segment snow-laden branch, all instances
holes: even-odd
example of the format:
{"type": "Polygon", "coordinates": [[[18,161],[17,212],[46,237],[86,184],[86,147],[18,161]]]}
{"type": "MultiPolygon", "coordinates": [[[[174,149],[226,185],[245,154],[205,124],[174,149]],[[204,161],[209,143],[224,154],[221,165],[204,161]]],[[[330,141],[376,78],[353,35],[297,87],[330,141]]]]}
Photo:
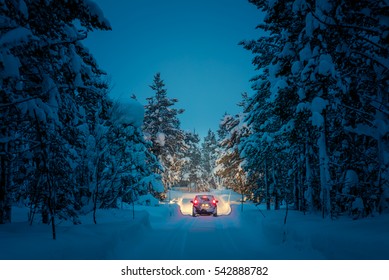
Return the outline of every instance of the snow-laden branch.
{"type": "Polygon", "coordinates": [[[378,36],[381,35],[379,31],[361,26],[356,25],[342,24],[342,25],[330,23],[326,21],[321,19],[312,9],[310,5],[307,3],[308,10],[309,10],[313,17],[319,21],[321,23],[329,27],[339,29],[337,28],[351,29],[355,29],[360,31],[364,31],[378,36]]]}
{"type": "Polygon", "coordinates": [[[385,64],[380,61],[379,58],[378,58],[371,56],[370,56],[365,53],[355,50],[350,50],[350,53],[358,54],[359,55],[376,62],[378,64],[386,70],[384,71],[388,71],[389,69],[389,61],[385,61],[388,62],[385,64]]]}
{"type": "Polygon", "coordinates": [[[23,103],[26,102],[40,98],[38,97],[32,97],[30,98],[29,98],[18,100],[14,102],[4,103],[0,104],[0,108],[4,108],[16,105],[17,104],[23,103]]]}

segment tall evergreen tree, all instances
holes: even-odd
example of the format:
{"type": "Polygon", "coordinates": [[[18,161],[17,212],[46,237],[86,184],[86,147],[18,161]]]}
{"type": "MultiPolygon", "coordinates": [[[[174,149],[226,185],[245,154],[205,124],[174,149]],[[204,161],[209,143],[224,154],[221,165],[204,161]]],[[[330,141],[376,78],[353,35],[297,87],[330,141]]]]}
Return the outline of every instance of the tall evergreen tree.
{"type": "Polygon", "coordinates": [[[162,177],[165,188],[169,188],[180,180],[180,170],[182,163],[181,157],[179,156],[183,149],[184,134],[180,127],[180,122],[177,116],[184,112],[184,110],[174,108],[174,105],[179,101],[173,97],[172,99],[168,98],[164,83],[159,72],[154,77],[153,83],[150,87],[155,92],[154,96],[147,98],[148,104],[145,105],[145,114],[143,130],[146,137],[152,143],[151,150],[154,155],[158,158],[163,168],[163,172],[162,177]]]}
{"type": "Polygon", "coordinates": [[[135,195],[140,195],[148,193],[156,194],[164,191],[160,176],[153,172],[158,167],[158,163],[155,157],[150,154],[149,147],[145,141],[141,129],[141,117],[135,117],[131,111],[135,111],[135,108],[141,106],[137,101],[133,100],[130,104],[115,104],[112,109],[110,121],[112,123],[107,134],[108,143],[107,157],[105,163],[106,170],[102,174],[107,173],[104,179],[103,188],[100,192],[100,207],[108,208],[117,207],[117,199],[127,202],[131,202],[135,195]]]}
{"type": "Polygon", "coordinates": [[[361,1],[355,4],[348,1],[276,1],[272,2],[251,0],[254,4],[266,14],[265,23],[259,26],[268,33],[256,41],[244,42],[244,46],[255,54],[254,63],[261,72],[255,79],[254,88],[257,92],[249,108],[248,122],[253,131],[253,135],[243,141],[242,151],[247,160],[246,168],[250,169],[255,168],[254,162],[269,159],[269,154],[264,154],[266,145],[273,151],[270,155],[284,166],[289,166],[279,178],[288,178],[286,186],[295,193],[295,205],[299,207],[303,204],[307,206],[309,210],[320,209],[325,217],[336,214],[339,210],[352,212],[356,209],[366,215],[377,209],[383,209],[387,200],[385,196],[387,181],[386,177],[387,163],[382,162],[382,155],[387,154],[387,142],[382,136],[389,132],[379,124],[388,123],[387,105],[378,105],[387,102],[387,66],[388,52],[384,48],[387,24],[380,20],[385,13],[385,1],[361,1]],[[369,170],[363,166],[377,166],[369,170]],[[362,182],[362,178],[371,178],[366,182],[362,182]],[[282,157],[288,161],[281,161],[282,157]]]}
{"type": "Polygon", "coordinates": [[[224,186],[232,189],[243,195],[250,195],[252,192],[250,185],[252,183],[248,180],[247,173],[242,167],[243,160],[239,152],[239,146],[243,137],[248,137],[249,131],[244,120],[244,113],[235,116],[229,115],[224,116],[219,126],[219,135],[225,135],[225,138],[219,140],[220,154],[217,160],[216,175],[220,177],[223,185],[224,186]]]}
{"type": "MultiPolygon", "coordinates": [[[[72,210],[73,190],[68,188],[74,185],[71,176],[76,155],[78,129],[77,124],[78,106],[75,98],[91,77],[82,72],[91,73],[88,51],[79,42],[86,38],[87,32],[96,29],[106,30],[111,28],[94,3],[87,1],[26,1],[21,0],[0,3],[0,8],[5,20],[1,22],[2,44],[1,48],[2,56],[2,88],[1,95],[2,109],[1,116],[5,123],[13,119],[9,113],[15,111],[19,125],[2,129],[2,134],[18,136],[1,146],[1,156],[5,155],[4,151],[8,150],[9,155],[1,160],[2,177],[6,179],[0,188],[8,193],[0,198],[0,207],[7,209],[9,191],[15,189],[15,185],[23,180],[28,189],[21,192],[30,197],[31,209],[40,208],[44,222],[48,222],[49,215],[53,228],[53,237],[55,238],[54,217],[73,215],[74,209],[72,210]],[[16,143],[21,146],[18,152],[9,150],[16,143]],[[11,165],[7,160],[11,154],[16,160],[11,165]],[[15,174],[20,167],[24,172],[15,174]],[[81,30],[74,23],[80,22],[81,30]]],[[[4,222],[4,213],[1,209],[0,222],[4,222]]]]}

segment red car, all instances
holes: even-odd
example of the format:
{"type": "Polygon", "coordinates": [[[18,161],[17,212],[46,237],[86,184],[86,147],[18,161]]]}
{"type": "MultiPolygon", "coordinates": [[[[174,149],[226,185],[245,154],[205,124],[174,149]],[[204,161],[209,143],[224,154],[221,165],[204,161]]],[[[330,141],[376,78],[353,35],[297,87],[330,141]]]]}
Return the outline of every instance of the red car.
{"type": "Polygon", "coordinates": [[[194,217],[201,214],[207,214],[212,215],[216,217],[217,215],[217,204],[218,202],[213,195],[196,195],[195,198],[191,202],[193,205],[192,212],[192,216],[194,217]]]}

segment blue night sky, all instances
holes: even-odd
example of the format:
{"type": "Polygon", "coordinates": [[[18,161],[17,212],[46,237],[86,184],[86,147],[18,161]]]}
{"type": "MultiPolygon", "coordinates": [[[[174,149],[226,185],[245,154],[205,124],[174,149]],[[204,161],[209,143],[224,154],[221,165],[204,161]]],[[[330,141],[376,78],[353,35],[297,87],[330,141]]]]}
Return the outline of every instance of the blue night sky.
{"type": "Polygon", "coordinates": [[[252,92],[249,80],[255,75],[251,53],[237,44],[243,39],[257,39],[261,31],[254,29],[261,21],[261,12],[246,0],[198,0],[194,1],[178,0],[94,0],[103,11],[105,16],[110,22],[113,30],[106,32],[98,31],[91,33],[85,43],[98,62],[101,68],[108,73],[112,87],[111,96],[115,99],[127,99],[134,93],[142,104],[146,104],[146,97],[152,96],[154,92],[150,89],[155,73],[160,72],[166,86],[168,96],[179,100],[176,107],[186,109],[180,117],[182,130],[196,130],[203,138],[209,129],[216,131],[224,112],[234,114],[240,111],[236,105],[241,99],[241,92],[252,92]]]}

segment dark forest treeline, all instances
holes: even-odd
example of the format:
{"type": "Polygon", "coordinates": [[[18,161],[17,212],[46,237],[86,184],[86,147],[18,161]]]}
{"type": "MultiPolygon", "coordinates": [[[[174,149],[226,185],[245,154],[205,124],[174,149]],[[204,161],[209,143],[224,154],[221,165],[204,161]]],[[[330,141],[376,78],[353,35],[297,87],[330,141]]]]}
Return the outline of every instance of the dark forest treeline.
{"type": "Polygon", "coordinates": [[[292,204],[298,209],[305,211],[321,211],[324,217],[333,216],[344,213],[357,217],[388,211],[389,193],[389,70],[389,27],[388,20],[389,12],[387,1],[332,1],[328,0],[316,1],[305,0],[280,1],[249,0],[265,14],[264,23],[257,26],[266,34],[255,40],[241,42],[243,46],[254,54],[253,62],[259,73],[252,80],[255,93],[252,97],[244,96],[242,114],[225,118],[221,127],[227,132],[222,142],[228,152],[219,160],[224,167],[222,174],[235,189],[244,191],[258,201],[266,201],[269,209],[271,200],[278,209],[282,201],[292,204]]]}
{"type": "Polygon", "coordinates": [[[0,104],[1,129],[0,134],[0,173],[1,177],[0,194],[0,223],[11,223],[11,206],[15,203],[23,203],[30,208],[30,222],[32,223],[35,214],[41,214],[43,223],[51,223],[53,227],[53,235],[55,239],[55,218],[72,218],[74,223],[78,223],[77,215],[104,207],[115,207],[119,198],[130,202],[138,195],[159,187],[160,176],[154,173],[157,160],[149,151],[149,144],[144,140],[141,123],[131,115],[136,103],[129,100],[129,105],[114,104],[108,97],[108,85],[105,81],[105,74],[82,43],[91,30],[111,30],[109,22],[104,18],[101,11],[93,2],[81,0],[65,1],[54,1],[16,0],[14,1],[0,1],[0,77],[1,81],[0,104]]]}

